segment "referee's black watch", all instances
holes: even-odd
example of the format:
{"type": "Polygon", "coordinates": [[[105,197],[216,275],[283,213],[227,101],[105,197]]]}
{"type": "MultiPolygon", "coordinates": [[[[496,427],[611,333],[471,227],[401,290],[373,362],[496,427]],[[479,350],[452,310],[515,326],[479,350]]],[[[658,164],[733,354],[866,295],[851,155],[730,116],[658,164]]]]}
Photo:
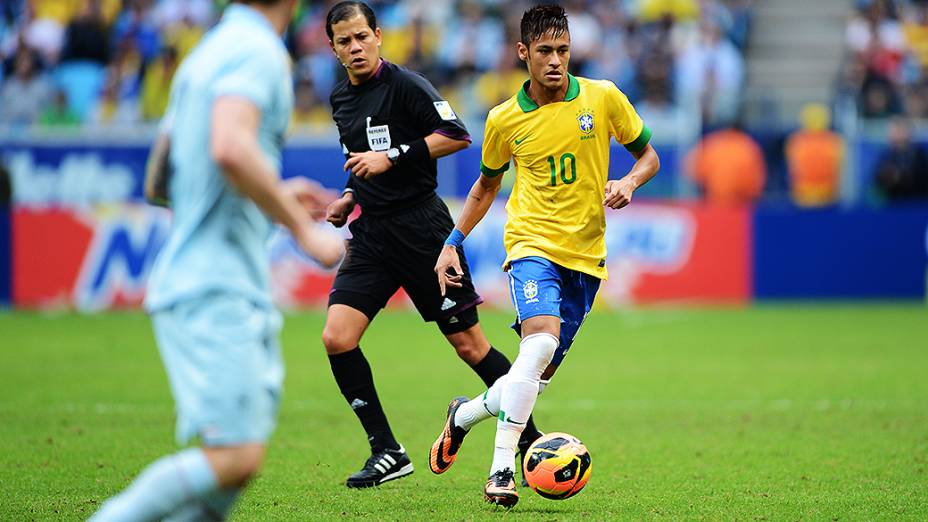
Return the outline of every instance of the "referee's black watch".
{"type": "Polygon", "coordinates": [[[400,157],[401,153],[399,149],[394,147],[387,150],[386,152],[387,156],[391,163],[391,164],[396,165],[400,157]]]}

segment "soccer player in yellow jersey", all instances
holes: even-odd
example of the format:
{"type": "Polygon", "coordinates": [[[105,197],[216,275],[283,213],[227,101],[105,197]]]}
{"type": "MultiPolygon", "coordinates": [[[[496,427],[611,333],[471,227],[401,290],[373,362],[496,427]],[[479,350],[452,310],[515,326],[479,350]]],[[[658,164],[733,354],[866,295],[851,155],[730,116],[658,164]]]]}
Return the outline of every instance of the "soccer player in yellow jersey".
{"type": "Polygon", "coordinates": [[[630,203],[634,191],[653,177],[659,169],[659,158],[649,143],[651,134],[623,93],[613,83],[574,77],[567,73],[571,40],[565,10],[553,4],[533,7],[522,16],[518,55],[527,65],[531,77],[516,95],[491,110],[486,122],[480,176],[471,189],[462,212],[434,267],[442,289],[459,286],[462,272],[456,248],[486,214],[500,188],[501,176],[514,162],[516,182],[507,204],[508,219],[503,236],[507,253],[504,269],[508,271],[517,320],[513,327],[521,336],[519,353],[509,372],[472,401],[463,396],[450,401],[445,427],[430,450],[430,469],[439,474],[450,468],[467,431],[480,420],[498,416],[493,460],[484,492],[486,501],[509,507],[518,501],[514,478],[516,445],[537,398],[561,363],[592,304],[601,280],[606,278],[605,207],[619,209],[630,203]],[[630,172],[618,180],[607,180],[610,139],[616,138],[637,160],[630,172]]]}

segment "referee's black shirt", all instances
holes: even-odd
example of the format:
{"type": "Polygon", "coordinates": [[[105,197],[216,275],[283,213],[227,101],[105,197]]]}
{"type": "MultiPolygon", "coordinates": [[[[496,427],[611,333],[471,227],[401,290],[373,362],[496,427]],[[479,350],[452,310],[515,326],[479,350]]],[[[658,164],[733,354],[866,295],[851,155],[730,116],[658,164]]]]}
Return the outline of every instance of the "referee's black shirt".
{"type": "MultiPolygon", "coordinates": [[[[415,141],[436,132],[453,139],[471,141],[468,131],[449,105],[422,75],[383,60],[381,66],[365,83],[355,86],[346,78],[335,87],[330,99],[333,117],[338,128],[343,151],[347,158],[349,152],[382,151],[415,141]]],[[[385,172],[369,179],[362,179],[350,173],[346,187],[354,190],[355,199],[367,215],[387,215],[408,209],[435,197],[437,182],[437,162],[433,159],[418,162],[405,158],[385,172]]]]}

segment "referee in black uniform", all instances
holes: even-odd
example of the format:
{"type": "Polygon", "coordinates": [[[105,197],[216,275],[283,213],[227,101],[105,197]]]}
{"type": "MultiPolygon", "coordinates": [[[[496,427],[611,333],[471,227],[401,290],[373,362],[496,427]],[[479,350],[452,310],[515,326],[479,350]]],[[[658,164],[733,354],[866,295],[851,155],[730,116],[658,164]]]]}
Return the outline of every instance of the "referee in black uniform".
{"type": "MultiPolygon", "coordinates": [[[[322,337],[336,382],[367,433],[372,453],[360,471],[347,478],[347,487],[369,487],[410,474],[414,470],[404,448],[395,439],[377,395],[370,367],[358,344],[370,322],[399,288],[404,289],[425,321],[434,321],[455,349],[488,386],[507,373],[511,362],[488,342],[479,325],[476,305],[482,301],[474,289],[462,251],[463,287],[449,289],[443,298],[433,271],[435,260],[454,225],[448,210],[436,193],[437,159],[468,147],[471,137],[450,106],[424,77],[380,58],[381,33],[371,7],[360,1],[348,1],[335,4],[327,15],[326,30],[335,56],[347,70],[347,78],[336,86],[331,96],[332,110],[347,161],[344,167],[351,172],[343,195],[326,209],[328,221],[341,228],[356,205],[361,205],[362,215],[350,224],[352,238],[330,294],[326,322],[322,337]]],[[[531,422],[523,434],[526,447],[540,434],[531,422]]]]}

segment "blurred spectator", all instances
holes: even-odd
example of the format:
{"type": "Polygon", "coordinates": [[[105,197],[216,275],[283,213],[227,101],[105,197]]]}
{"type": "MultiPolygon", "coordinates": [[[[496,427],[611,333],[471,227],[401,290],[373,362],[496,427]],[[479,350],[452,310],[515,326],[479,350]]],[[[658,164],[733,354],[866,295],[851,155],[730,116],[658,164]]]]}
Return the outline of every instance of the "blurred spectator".
{"type": "Polygon", "coordinates": [[[122,76],[113,68],[107,77],[100,100],[90,116],[90,122],[102,125],[124,125],[138,122],[140,118],[138,100],[134,97],[125,95],[125,91],[122,86],[122,76]]]}
{"type": "Polygon", "coordinates": [[[904,35],[906,44],[921,67],[928,66],[928,2],[922,1],[916,1],[911,4],[902,25],[902,31],[904,35]]]}
{"type": "Polygon", "coordinates": [[[844,142],[840,135],[829,130],[830,122],[830,115],[827,108],[818,104],[809,104],[804,107],[800,116],[801,128],[789,136],[786,143],[786,156],[788,167],[791,198],[796,205],[806,207],[823,206],[833,204],[837,199],[844,153],[844,142]]]}
{"type": "Polygon", "coordinates": [[[185,18],[178,23],[169,26],[164,30],[163,39],[165,44],[176,49],[180,58],[183,59],[196,45],[205,33],[204,27],[195,24],[192,18],[185,18]]]}
{"type": "Polygon", "coordinates": [[[895,18],[895,14],[890,11],[894,4],[885,0],[870,0],[868,6],[850,21],[847,27],[846,34],[846,43],[850,50],[863,58],[869,69],[884,77],[895,79],[906,47],[905,37],[901,26],[895,18]]]}
{"type": "Polygon", "coordinates": [[[562,3],[569,14],[570,38],[570,68],[577,71],[583,71],[586,65],[603,45],[602,21],[593,16],[583,0],[568,0],[562,3]]]}
{"type": "Polygon", "coordinates": [[[40,125],[47,127],[71,127],[79,124],[80,120],[70,107],[68,101],[66,92],[60,89],[55,91],[51,104],[47,105],[41,113],[39,121],[40,125]]]}
{"type": "Polygon", "coordinates": [[[688,155],[686,159],[688,174],[699,187],[703,190],[706,200],[712,203],[731,204],[741,204],[756,201],[761,195],[766,179],[766,168],[762,150],[755,140],[735,125],[707,134],[688,155]]]}
{"type": "MultiPolygon", "coordinates": [[[[594,13],[596,20],[602,25],[602,37],[593,47],[586,62],[579,71],[585,77],[612,80],[632,99],[637,99],[637,75],[636,66],[639,62],[644,47],[638,25],[632,20],[626,19],[621,11],[604,4],[598,4],[594,13]]],[[[642,65],[647,66],[647,62],[643,61],[642,65]]]]}
{"type": "Polygon", "coordinates": [[[102,13],[99,0],[88,0],[84,7],[76,17],[71,20],[66,29],[65,41],[61,59],[63,62],[72,61],[85,61],[94,62],[102,66],[109,62],[109,50],[107,28],[102,13]]]}
{"type": "Polygon", "coordinates": [[[177,50],[172,47],[165,47],[158,58],[147,67],[145,73],[141,91],[141,113],[143,118],[150,121],[160,119],[166,109],[169,97],[171,81],[177,69],[179,62],[177,50]]]}
{"type": "Polygon", "coordinates": [[[154,59],[159,54],[161,37],[158,28],[154,23],[149,0],[126,0],[126,8],[115,22],[112,31],[112,39],[120,42],[126,39],[132,39],[144,62],[148,62],[154,59]]]}
{"type": "Polygon", "coordinates": [[[38,119],[44,106],[48,103],[51,94],[48,82],[36,69],[35,57],[28,49],[22,48],[16,55],[13,75],[4,82],[0,94],[0,122],[16,124],[28,124],[35,123],[38,119]]]}
{"type": "Polygon", "coordinates": [[[886,77],[874,71],[869,69],[861,87],[860,104],[859,110],[861,115],[866,118],[885,118],[900,113],[901,105],[898,92],[893,83],[886,77]]]}
{"type": "MultiPolygon", "coordinates": [[[[1,0],[0,5],[0,57],[6,66],[0,74],[0,90],[12,77],[12,58],[20,47],[38,52],[37,70],[48,70],[49,82],[63,88],[72,112],[79,120],[96,123],[127,122],[141,116],[155,120],[162,111],[173,64],[160,54],[163,48],[174,48],[178,63],[200,39],[229,0],[1,0]]],[[[570,17],[572,37],[571,71],[588,77],[609,79],[617,84],[645,113],[672,116],[680,114],[675,108],[686,104],[713,124],[732,120],[743,80],[743,55],[753,0],[563,0],[570,17]]],[[[512,62],[522,12],[531,4],[526,0],[507,2],[496,0],[372,0],[384,34],[383,55],[390,60],[424,72],[455,105],[461,116],[479,130],[488,108],[513,91],[526,76],[523,65],[512,62]]],[[[331,55],[324,29],[324,16],[334,1],[322,2],[298,2],[296,19],[285,40],[294,58],[294,78],[312,77],[313,97],[300,85],[306,99],[326,100],[337,79],[345,73],[331,55]]],[[[905,107],[919,108],[920,83],[906,83],[905,107]]]]}
{"type": "Polygon", "coordinates": [[[154,10],[155,23],[161,27],[168,27],[182,23],[201,27],[205,27],[211,24],[215,16],[215,8],[212,4],[212,0],[156,0],[154,10]]]}
{"type": "Polygon", "coordinates": [[[479,111],[486,111],[516,94],[522,87],[528,76],[523,63],[514,56],[502,59],[494,70],[481,74],[474,85],[477,100],[480,105],[479,111]]]}
{"type": "Polygon", "coordinates": [[[657,21],[669,15],[678,20],[696,19],[699,15],[699,6],[697,0],[641,0],[639,4],[639,15],[643,22],[652,22],[657,21]]]}
{"type": "Polygon", "coordinates": [[[302,78],[296,83],[294,98],[294,109],[291,122],[293,126],[306,128],[312,130],[330,126],[331,120],[328,104],[317,97],[315,88],[310,78],[302,78]]]}
{"type": "Polygon", "coordinates": [[[723,38],[720,27],[714,20],[704,19],[701,24],[700,38],[697,44],[686,49],[678,61],[677,98],[686,107],[698,108],[708,126],[726,125],[731,123],[736,116],[740,103],[740,95],[744,78],[744,60],[737,48],[728,40],[723,38]]]}
{"type": "Polygon", "coordinates": [[[504,31],[503,23],[494,17],[485,15],[483,5],[477,0],[460,0],[457,5],[457,14],[452,17],[442,33],[442,41],[438,49],[438,60],[444,71],[450,77],[470,74],[476,71],[482,72],[494,68],[504,49],[508,50],[503,41],[504,31]]]}
{"type": "Polygon", "coordinates": [[[887,150],[882,153],[876,168],[876,185],[881,195],[889,201],[920,200],[928,199],[928,155],[922,147],[912,141],[912,133],[909,122],[903,118],[895,118],[890,123],[888,135],[889,142],[887,150]]]}

